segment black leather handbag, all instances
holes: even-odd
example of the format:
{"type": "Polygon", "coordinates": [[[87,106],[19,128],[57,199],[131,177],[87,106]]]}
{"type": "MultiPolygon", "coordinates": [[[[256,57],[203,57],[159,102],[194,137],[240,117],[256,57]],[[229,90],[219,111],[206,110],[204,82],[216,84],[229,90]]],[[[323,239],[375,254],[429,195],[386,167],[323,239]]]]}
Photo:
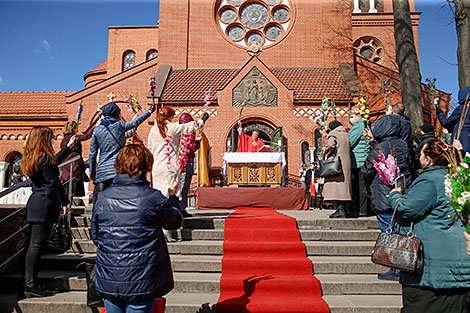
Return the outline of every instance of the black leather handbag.
{"type": "Polygon", "coordinates": [[[53,225],[52,230],[49,237],[47,241],[47,249],[51,251],[63,253],[70,249],[73,240],[72,237],[72,232],[66,220],[66,216],[60,213],[59,217],[58,222],[53,225]]]}
{"type": "Polygon", "coordinates": [[[334,158],[326,160],[320,160],[319,163],[319,168],[320,166],[319,173],[320,177],[326,177],[338,175],[342,173],[342,167],[341,160],[339,156],[335,156],[334,158]]]}

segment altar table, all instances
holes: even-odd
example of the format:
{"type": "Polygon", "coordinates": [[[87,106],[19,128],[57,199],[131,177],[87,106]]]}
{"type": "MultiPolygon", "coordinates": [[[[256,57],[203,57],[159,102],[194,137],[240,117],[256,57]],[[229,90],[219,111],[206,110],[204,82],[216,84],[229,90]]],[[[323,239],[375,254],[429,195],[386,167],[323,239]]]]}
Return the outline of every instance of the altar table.
{"type": "Polygon", "coordinates": [[[264,153],[242,152],[233,152],[235,153],[226,152],[224,155],[224,171],[227,176],[227,184],[232,187],[245,186],[280,186],[283,169],[286,163],[284,152],[278,153],[274,153],[268,152],[264,153]]]}

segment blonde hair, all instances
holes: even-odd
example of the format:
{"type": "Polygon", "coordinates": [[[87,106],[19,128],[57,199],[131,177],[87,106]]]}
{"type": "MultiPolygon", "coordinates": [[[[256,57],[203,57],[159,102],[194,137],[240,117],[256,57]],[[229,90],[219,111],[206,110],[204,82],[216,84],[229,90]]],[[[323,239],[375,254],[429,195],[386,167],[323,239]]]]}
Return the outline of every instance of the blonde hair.
{"type": "Polygon", "coordinates": [[[48,163],[53,165],[57,165],[54,155],[54,151],[51,142],[53,138],[53,132],[50,128],[43,126],[36,126],[31,129],[24,148],[24,154],[21,161],[21,171],[26,175],[30,177],[33,176],[38,169],[38,163],[43,162],[48,163]]]}

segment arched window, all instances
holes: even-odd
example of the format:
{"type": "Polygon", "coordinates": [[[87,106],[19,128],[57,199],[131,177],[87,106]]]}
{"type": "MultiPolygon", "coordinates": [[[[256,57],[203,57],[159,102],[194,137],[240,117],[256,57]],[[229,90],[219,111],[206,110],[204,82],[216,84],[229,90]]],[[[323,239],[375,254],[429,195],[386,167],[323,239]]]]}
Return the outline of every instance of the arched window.
{"type": "Polygon", "coordinates": [[[11,156],[8,161],[9,165],[7,170],[7,174],[5,177],[5,186],[12,186],[17,184],[25,180],[26,178],[21,172],[20,167],[22,156],[23,155],[19,152],[14,152],[11,156]]]}
{"type": "Polygon", "coordinates": [[[125,71],[135,66],[136,57],[136,53],[130,49],[123,54],[123,63],[122,70],[125,71]]]}
{"type": "Polygon", "coordinates": [[[11,140],[15,140],[16,138],[16,136],[14,135],[10,135],[9,138],[11,140]]]}
{"type": "Polygon", "coordinates": [[[309,164],[310,162],[310,158],[309,143],[307,142],[302,142],[301,147],[302,164],[309,164]]]}
{"type": "Polygon", "coordinates": [[[158,55],[158,51],[154,49],[150,50],[147,53],[146,60],[148,60],[156,58],[158,55]]]}

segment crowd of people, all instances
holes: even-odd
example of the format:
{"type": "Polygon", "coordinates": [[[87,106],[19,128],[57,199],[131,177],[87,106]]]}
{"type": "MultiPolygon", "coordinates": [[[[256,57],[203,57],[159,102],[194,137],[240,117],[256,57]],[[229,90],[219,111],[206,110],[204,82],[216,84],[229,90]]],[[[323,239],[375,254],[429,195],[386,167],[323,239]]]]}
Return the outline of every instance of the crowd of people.
{"type": "MultiPolygon", "coordinates": [[[[70,180],[68,171],[59,172],[58,164],[82,153],[81,142],[91,138],[89,165],[91,180],[95,183],[91,229],[92,240],[97,245],[96,274],[96,292],[103,298],[107,312],[151,312],[154,299],[166,295],[173,287],[173,279],[166,242],[172,237],[163,230],[172,231],[182,226],[183,216],[190,216],[186,209],[187,196],[194,169],[194,153],[199,147],[199,139],[194,136],[195,132],[204,125],[209,116],[206,112],[200,120],[194,121],[189,114],[183,114],[178,119],[172,107],[164,107],[156,113],[156,122],[148,137],[148,148],[141,144],[125,144],[126,132],[137,127],[154,113],[155,105],[132,121],[122,121],[120,109],[115,103],[111,102],[102,108],[102,118],[98,126],[91,125],[82,135],[78,135],[78,122],[66,123],[61,152],[54,155],[52,146],[53,132],[49,127],[37,126],[32,129],[27,140],[21,166],[22,172],[31,178],[33,192],[27,204],[28,235],[23,271],[24,293],[26,297],[50,296],[52,292],[39,285],[37,279],[37,265],[48,236],[62,209],[69,204],[69,198],[61,183],[71,184],[70,189],[77,196],[84,195],[83,182],[89,181],[82,159],[73,166],[74,177],[70,180]],[[178,156],[182,138],[188,134],[192,137],[182,160],[178,156]]],[[[423,274],[406,274],[393,271],[378,275],[385,279],[399,279],[403,286],[403,312],[466,312],[466,295],[470,287],[470,257],[466,253],[462,225],[451,216],[452,210],[445,195],[443,183],[448,162],[443,153],[441,141],[437,141],[434,126],[425,124],[413,133],[402,104],[395,104],[384,117],[376,121],[372,130],[363,122],[358,108],[350,110],[350,132],[337,120],[332,121],[325,136],[325,159],[339,157],[341,164],[341,174],[325,177],[323,193],[324,200],[332,203],[336,210],[330,218],[355,218],[375,214],[382,232],[390,228],[405,234],[413,222],[416,235],[423,242],[425,253],[423,274]],[[378,158],[377,151],[393,155],[404,178],[406,189],[392,189],[383,182],[374,166],[378,158]],[[397,209],[397,227],[391,224],[393,209],[397,209]]],[[[437,112],[442,126],[450,130],[455,148],[470,152],[470,118],[466,119],[464,125],[458,125],[463,111],[459,106],[448,119],[443,112],[437,112]]],[[[460,106],[467,101],[470,88],[463,88],[459,93],[460,106]]]]}
{"type": "Polygon", "coordinates": [[[123,121],[120,108],[112,101],[101,109],[102,116],[99,125],[91,124],[83,134],[78,134],[78,121],[66,122],[60,153],[55,154],[52,145],[54,134],[50,128],[41,126],[34,127],[28,136],[21,165],[21,171],[32,179],[32,194],[27,203],[28,238],[24,256],[22,298],[50,296],[54,293],[38,283],[38,262],[45,247],[53,225],[61,213],[65,213],[70,197],[69,192],[78,197],[85,195],[83,183],[92,180],[94,184],[91,236],[98,248],[96,266],[96,292],[103,298],[107,312],[151,312],[154,299],[163,296],[173,288],[173,280],[166,241],[170,239],[163,231],[181,228],[183,216],[190,216],[184,206],[194,170],[194,152],[199,148],[199,139],[194,136],[195,131],[202,127],[209,116],[206,112],[200,120],[194,121],[189,114],[180,115],[179,122],[172,107],[165,107],[157,112],[156,123],[149,135],[148,148],[141,144],[126,144],[126,132],[133,129],[150,117],[155,110],[155,105],[150,106],[149,110],[129,121],[123,121]],[[85,172],[86,166],[82,158],[74,162],[72,179],[70,173],[70,167],[64,167],[60,173],[58,164],[82,154],[82,142],[90,139],[91,143],[89,163],[90,179],[85,172]],[[191,141],[184,156],[184,160],[177,160],[181,136],[191,135],[191,141]],[[147,174],[151,174],[151,182],[147,181],[147,174]]]}

